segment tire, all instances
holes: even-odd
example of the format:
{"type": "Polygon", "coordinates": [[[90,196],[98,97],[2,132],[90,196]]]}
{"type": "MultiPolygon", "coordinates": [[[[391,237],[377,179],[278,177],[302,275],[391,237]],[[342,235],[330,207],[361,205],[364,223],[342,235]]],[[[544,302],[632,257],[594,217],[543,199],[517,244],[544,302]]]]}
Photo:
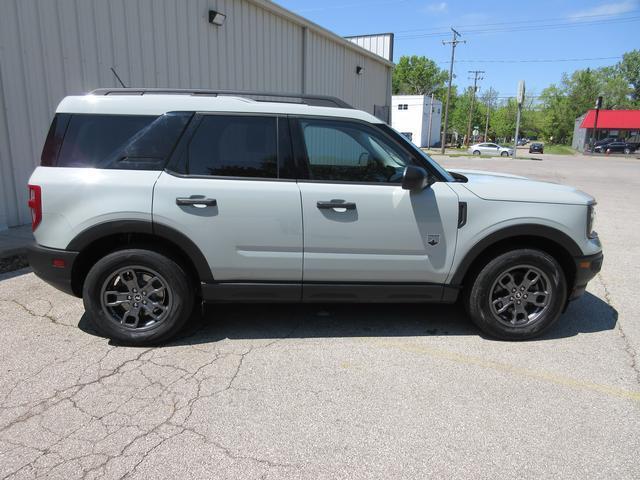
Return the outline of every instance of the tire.
{"type": "Polygon", "coordinates": [[[140,346],[145,345],[154,345],[165,341],[174,336],[185,324],[192,313],[195,297],[195,290],[190,279],[181,266],[170,258],[154,251],[139,249],[128,249],[114,252],[100,259],[90,270],[85,280],[83,290],[83,300],[86,311],[91,321],[100,333],[107,337],[123,344],[140,346]]]}
{"type": "Polygon", "coordinates": [[[471,319],[482,331],[490,336],[504,340],[526,340],[541,335],[555,323],[561,314],[567,298],[567,287],[564,272],[556,260],[547,253],[533,249],[517,249],[498,255],[479,270],[464,293],[464,305],[471,319]],[[541,294],[535,297],[530,294],[536,291],[549,292],[545,297],[541,294]],[[526,286],[526,282],[532,283],[529,288],[521,289],[526,286]],[[517,306],[516,301],[522,302],[517,306]],[[504,298],[504,303],[499,300],[504,298]]]}
{"type": "Polygon", "coordinates": [[[473,153],[473,155],[478,156],[482,155],[480,154],[482,153],[478,150],[474,150],[473,153]]]}
{"type": "Polygon", "coordinates": [[[502,153],[501,151],[501,156],[504,157],[510,156],[509,155],[509,153],[505,151],[503,151],[502,153]]]}

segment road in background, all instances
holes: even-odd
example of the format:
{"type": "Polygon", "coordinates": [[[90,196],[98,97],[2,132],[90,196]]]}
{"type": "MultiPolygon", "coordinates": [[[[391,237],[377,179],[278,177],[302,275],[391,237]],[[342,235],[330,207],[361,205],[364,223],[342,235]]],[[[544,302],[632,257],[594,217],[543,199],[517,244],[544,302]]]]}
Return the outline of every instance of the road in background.
{"type": "Polygon", "coordinates": [[[640,215],[640,163],[630,160],[542,155],[542,161],[474,158],[442,159],[445,166],[510,172],[574,185],[598,197],[598,227],[605,249],[604,271],[591,282],[587,295],[572,304],[555,328],[539,341],[501,342],[482,338],[457,306],[365,305],[213,306],[181,338],[162,348],[123,348],[97,336],[86,320],[81,301],[58,292],[26,271],[0,276],[0,478],[217,478],[327,479],[402,478],[640,478],[640,377],[637,356],[640,338],[638,282],[640,215]]]}

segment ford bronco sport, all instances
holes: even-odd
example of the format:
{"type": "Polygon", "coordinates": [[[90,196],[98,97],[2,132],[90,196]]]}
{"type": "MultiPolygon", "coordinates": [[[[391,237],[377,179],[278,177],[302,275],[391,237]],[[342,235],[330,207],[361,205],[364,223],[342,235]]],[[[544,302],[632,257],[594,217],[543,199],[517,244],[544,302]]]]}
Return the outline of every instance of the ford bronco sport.
{"type": "Polygon", "coordinates": [[[198,302],[455,302],[460,296],[472,321],[486,334],[503,339],[529,339],[549,329],[572,300],[584,292],[587,282],[600,270],[603,258],[599,240],[593,229],[595,199],[575,188],[508,175],[466,171],[448,171],[379,119],[329,97],[262,94],[262,101],[254,93],[144,89],[100,89],[88,95],[66,97],[57,108],[42,154],[41,165],[32,173],[29,188],[35,242],[28,257],[36,275],[65,292],[83,298],[86,311],[99,330],[112,339],[131,344],[154,344],[171,338],[184,325],[198,302]]]}

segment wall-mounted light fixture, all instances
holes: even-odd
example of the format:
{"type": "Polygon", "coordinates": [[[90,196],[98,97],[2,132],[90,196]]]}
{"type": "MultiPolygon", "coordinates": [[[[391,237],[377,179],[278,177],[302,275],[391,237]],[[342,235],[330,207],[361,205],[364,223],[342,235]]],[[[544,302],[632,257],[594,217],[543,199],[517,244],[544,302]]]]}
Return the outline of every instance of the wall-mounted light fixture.
{"type": "Polygon", "coordinates": [[[360,66],[356,66],[356,73],[357,75],[361,75],[364,71],[364,67],[360,66]]]}
{"type": "Polygon", "coordinates": [[[224,23],[226,19],[226,15],[221,13],[214,10],[209,10],[209,14],[208,18],[210,23],[218,26],[222,26],[224,23]]]}

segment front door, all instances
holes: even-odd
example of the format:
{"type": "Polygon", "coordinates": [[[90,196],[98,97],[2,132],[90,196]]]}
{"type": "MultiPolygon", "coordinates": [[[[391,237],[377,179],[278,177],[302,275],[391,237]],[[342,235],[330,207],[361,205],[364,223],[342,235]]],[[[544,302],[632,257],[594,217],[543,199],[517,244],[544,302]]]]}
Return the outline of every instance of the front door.
{"type": "Polygon", "coordinates": [[[286,282],[299,283],[302,279],[302,219],[300,193],[294,178],[287,177],[290,148],[287,119],[268,116],[206,114],[195,117],[191,131],[181,143],[174,172],[162,172],[154,189],[153,210],[154,223],[172,227],[190,238],[206,257],[216,282],[286,282]],[[279,122],[287,128],[279,128],[279,122]]]}
{"type": "Polygon", "coordinates": [[[334,119],[300,118],[295,129],[300,140],[301,156],[306,158],[309,178],[299,180],[303,209],[304,241],[304,286],[315,283],[409,283],[442,284],[449,273],[455,248],[457,232],[458,197],[446,182],[437,182],[419,193],[401,189],[402,173],[408,164],[426,165],[414,153],[410,153],[382,131],[364,123],[334,119]]]}

